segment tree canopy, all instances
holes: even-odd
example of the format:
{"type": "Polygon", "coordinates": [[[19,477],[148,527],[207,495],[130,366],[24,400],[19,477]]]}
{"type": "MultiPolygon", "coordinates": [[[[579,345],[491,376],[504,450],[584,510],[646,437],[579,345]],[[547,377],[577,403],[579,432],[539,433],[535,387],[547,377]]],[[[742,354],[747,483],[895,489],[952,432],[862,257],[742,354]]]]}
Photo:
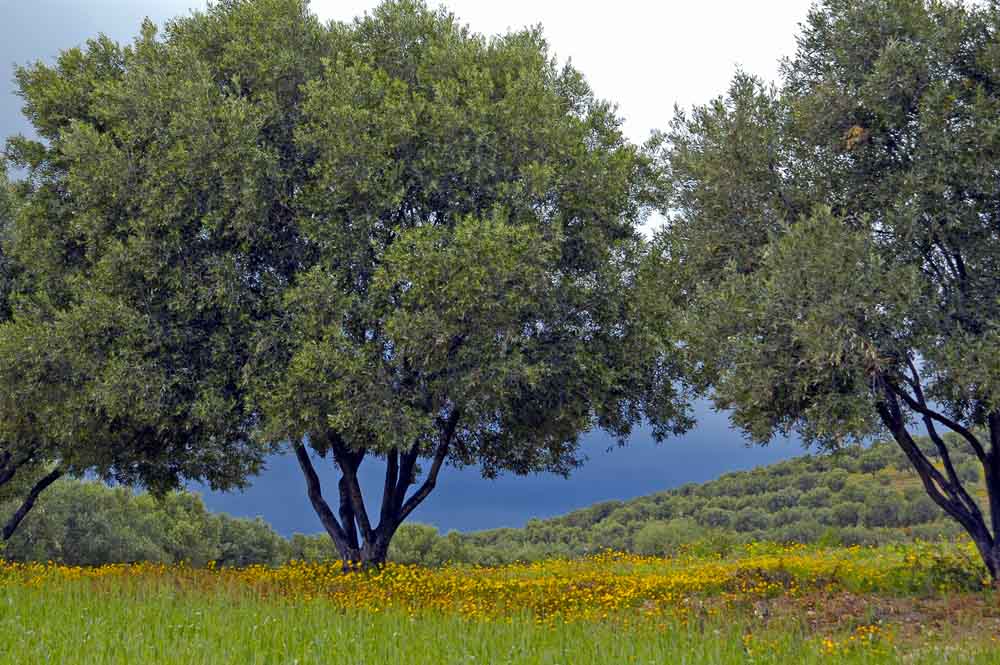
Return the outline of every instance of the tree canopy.
{"type": "Polygon", "coordinates": [[[30,278],[10,324],[0,329],[0,353],[24,350],[24,335],[44,335],[44,351],[66,368],[19,383],[39,388],[19,401],[53,414],[61,458],[86,450],[75,467],[96,466],[124,479],[167,484],[185,476],[235,483],[254,470],[262,452],[289,446],[299,458],[313,506],[345,561],[382,562],[394,531],[433,489],[443,465],[478,465],[486,476],[544,470],[566,473],[579,464],[578,436],[598,426],[623,439],[644,413],[661,437],[690,425],[663,336],[644,313],[646,250],[638,230],[653,194],[651,162],[623,137],[614,106],[595,97],[578,71],[556,62],[537,28],[489,38],[472,33],[450,14],[411,0],[389,1],[352,23],[321,25],[302,0],[226,0],[167,24],[161,35],[150,23],[129,47],[100,38],[62,54],[55,66],[33,65],[16,71],[25,111],[42,140],[14,139],[7,154],[28,171],[11,246],[30,278]],[[369,513],[358,480],[358,466],[373,457],[387,468],[381,505],[369,513]],[[340,472],[338,516],[324,500],[314,456],[330,458],[340,472]]]}
{"type": "Polygon", "coordinates": [[[799,432],[806,441],[832,446],[886,432],[894,438],[922,479],[928,495],[971,534],[994,578],[1000,574],[1000,243],[1000,181],[996,169],[1000,141],[1000,50],[997,37],[1000,9],[995,3],[984,5],[916,0],[823,0],[812,9],[798,39],[798,52],[782,64],[780,85],[772,88],[745,74],[737,74],[727,94],[688,113],[680,112],[660,142],[671,193],[667,224],[657,243],[678,305],[687,309],[680,326],[699,382],[753,439],[764,443],[778,433],[799,432]],[[957,446],[974,455],[985,471],[988,505],[982,507],[951,461],[957,446]],[[923,428],[940,454],[935,462],[912,438],[923,428]]]}

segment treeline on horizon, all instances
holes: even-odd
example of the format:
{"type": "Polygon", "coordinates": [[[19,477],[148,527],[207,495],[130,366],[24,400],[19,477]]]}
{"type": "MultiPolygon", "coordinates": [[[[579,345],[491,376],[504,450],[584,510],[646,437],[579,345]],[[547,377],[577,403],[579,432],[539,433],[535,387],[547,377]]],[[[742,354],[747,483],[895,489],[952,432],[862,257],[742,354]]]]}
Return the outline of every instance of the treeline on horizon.
{"type": "MultiPolygon", "coordinates": [[[[962,532],[926,495],[897,447],[885,441],[866,448],[851,447],[832,454],[802,457],[749,471],[728,473],[715,480],[624,501],[606,501],[553,519],[531,519],[524,528],[505,528],[466,533],[442,534],[431,525],[417,523],[402,525],[390,551],[390,561],[434,566],[450,562],[491,565],[558,557],[580,557],[608,549],[668,557],[683,549],[723,555],[746,541],[766,541],[853,545],[872,545],[916,539],[955,538],[962,532]]],[[[198,494],[187,492],[170,493],[161,499],[95,482],[64,480],[53,486],[2,553],[7,559],[23,561],[52,561],[72,566],[143,561],[229,566],[278,565],[294,560],[339,562],[339,556],[326,534],[281,536],[263,518],[250,519],[209,512],[198,494]]],[[[976,462],[971,456],[956,460],[959,473],[975,487],[982,486],[976,462]]],[[[928,440],[926,453],[934,455],[928,440]]]]}

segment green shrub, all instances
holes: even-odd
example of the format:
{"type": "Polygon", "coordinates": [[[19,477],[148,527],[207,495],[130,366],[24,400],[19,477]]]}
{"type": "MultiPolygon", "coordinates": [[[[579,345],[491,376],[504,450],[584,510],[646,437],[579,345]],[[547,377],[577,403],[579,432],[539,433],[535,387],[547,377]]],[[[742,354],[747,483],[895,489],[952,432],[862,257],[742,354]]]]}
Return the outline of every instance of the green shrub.
{"type": "Polygon", "coordinates": [[[763,511],[756,508],[745,508],[734,515],[733,528],[738,532],[744,533],[768,528],[769,524],[769,516],[763,511]]]}
{"type": "Polygon", "coordinates": [[[640,554],[652,556],[667,556],[675,554],[681,546],[690,544],[705,538],[708,534],[707,530],[692,520],[683,518],[667,522],[661,521],[653,521],[642,526],[633,538],[634,550],[640,554]]]}
{"type": "Polygon", "coordinates": [[[801,495],[799,501],[800,505],[811,508],[817,508],[829,506],[832,502],[833,493],[828,488],[824,487],[817,487],[801,495]]]}
{"type": "Polygon", "coordinates": [[[850,475],[846,470],[839,468],[838,468],[827,471],[823,477],[823,483],[827,488],[833,492],[839,492],[842,490],[850,475]]]}
{"type": "Polygon", "coordinates": [[[798,490],[790,488],[768,495],[765,504],[766,508],[773,513],[791,507],[796,506],[800,500],[801,494],[798,490]]]}
{"type": "Polygon", "coordinates": [[[837,504],[832,507],[832,517],[834,525],[840,527],[851,527],[855,526],[861,521],[865,508],[864,504],[857,502],[846,502],[837,504]]]}
{"type": "Polygon", "coordinates": [[[708,527],[720,529],[727,529],[732,525],[733,519],[733,513],[729,511],[717,508],[708,508],[702,512],[700,522],[708,527]]]}

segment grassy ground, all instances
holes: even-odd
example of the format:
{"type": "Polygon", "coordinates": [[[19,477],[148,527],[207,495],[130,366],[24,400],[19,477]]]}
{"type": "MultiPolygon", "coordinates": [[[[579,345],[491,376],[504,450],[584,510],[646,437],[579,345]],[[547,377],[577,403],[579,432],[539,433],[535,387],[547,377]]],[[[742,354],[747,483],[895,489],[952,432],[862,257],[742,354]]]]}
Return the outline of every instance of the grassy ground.
{"type": "Polygon", "coordinates": [[[829,550],[765,547],[749,548],[726,559],[690,557],[668,560],[610,556],[579,562],[559,561],[491,569],[457,567],[436,571],[397,566],[377,574],[342,575],[322,566],[217,571],[151,566],[72,569],[55,566],[0,566],[0,663],[308,664],[546,664],[555,665],[701,663],[1000,663],[1000,599],[977,580],[974,565],[962,548],[915,546],[888,550],[829,550]]]}

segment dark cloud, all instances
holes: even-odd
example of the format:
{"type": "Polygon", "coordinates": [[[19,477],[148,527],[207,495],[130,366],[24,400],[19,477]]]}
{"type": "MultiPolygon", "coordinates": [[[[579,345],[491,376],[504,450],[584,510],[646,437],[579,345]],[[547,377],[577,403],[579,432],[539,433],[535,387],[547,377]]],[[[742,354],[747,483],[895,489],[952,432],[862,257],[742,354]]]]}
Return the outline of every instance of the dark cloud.
{"type": "MultiPolygon", "coordinates": [[[[685,483],[707,481],[731,470],[746,469],[805,453],[795,440],[777,440],[767,447],[748,447],[740,435],[729,428],[726,416],[713,410],[707,403],[697,405],[698,427],[686,435],[655,444],[648,429],[638,429],[625,448],[618,448],[604,432],[593,432],[584,438],[583,448],[589,460],[567,479],[547,473],[526,477],[507,476],[494,480],[483,480],[476,468],[443,470],[435,491],[414,514],[413,519],[435,525],[444,530],[473,530],[506,526],[522,526],[529,518],[555,516],[602,501],[627,499],[676,487],[685,483]]],[[[205,492],[204,497],[210,508],[242,516],[261,516],[286,536],[294,532],[314,533],[321,527],[307,500],[301,473],[293,456],[272,456],[265,471],[246,492],[222,493],[205,492]]],[[[361,479],[365,488],[367,501],[378,505],[384,468],[377,460],[368,460],[362,467],[361,479]]],[[[329,460],[315,460],[328,496],[335,500],[337,479],[329,460]]]]}

